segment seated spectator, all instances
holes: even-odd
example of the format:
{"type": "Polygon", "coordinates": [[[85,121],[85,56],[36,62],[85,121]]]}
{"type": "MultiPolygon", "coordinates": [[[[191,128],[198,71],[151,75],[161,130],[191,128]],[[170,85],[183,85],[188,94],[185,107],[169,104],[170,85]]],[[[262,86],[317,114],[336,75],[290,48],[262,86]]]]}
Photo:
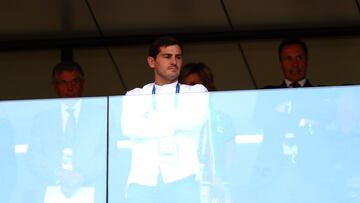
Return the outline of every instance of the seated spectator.
{"type": "MultiPolygon", "coordinates": [[[[228,184],[230,180],[232,165],[234,161],[235,145],[234,141],[235,131],[231,117],[225,113],[214,107],[222,106],[210,101],[210,112],[211,118],[209,122],[210,127],[208,129],[204,134],[209,134],[204,136],[206,141],[202,141],[209,144],[203,150],[206,154],[202,157],[202,161],[204,164],[204,181],[211,181],[210,198],[214,201],[218,201],[222,202],[226,201],[230,198],[228,194],[226,194],[226,184],[228,184]],[[212,166],[214,162],[216,166],[212,166]],[[213,156],[209,156],[210,153],[213,156]],[[212,138],[208,140],[207,138],[212,138]]],[[[216,91],[216,87],[214,83],[214,78],[210,68],[205,63],[187,63],[181,70],[178,82],[189,85],[202,84],[210,91],[216,91]]]]}

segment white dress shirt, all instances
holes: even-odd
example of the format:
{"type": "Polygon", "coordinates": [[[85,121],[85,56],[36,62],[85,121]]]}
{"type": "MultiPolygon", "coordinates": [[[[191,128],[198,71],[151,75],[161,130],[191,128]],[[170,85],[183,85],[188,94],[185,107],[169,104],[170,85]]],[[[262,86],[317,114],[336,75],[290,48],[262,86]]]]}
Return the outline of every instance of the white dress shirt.
{"type": "Polygon", "coordinates": [[[187,177],[191,175],[197,175],[199,171],[198,149],[200,130],[207,118],[208,110],[208,96],[207,89],[202,85],[189,86],[180,84],[179,94],[175,94],[178,81],[167,85],[159,86],[152,83],[146,85],[142,88],[136,88],[130,91],[124,96],[123,101],[122,119],[121,122],[123,133],[132,140],[132,160],[130,172],[128,179],[128,184],[133,183],[148,186],[156,186],[159,175],[165,183],[173,182],[187,177]],[[153,87],[157,92],[153,96],[153,87]]]}
{"type": "MultiPolygon", "coordinates": [[[[305,85],[306,81],[306,79],[304,79],[296,82],[302,87],[305,85]]],[[[291,84],[295,81],[292,81],[285,79],[285,82],[288,88],[289,86],[290,88],[291,84]]]]}

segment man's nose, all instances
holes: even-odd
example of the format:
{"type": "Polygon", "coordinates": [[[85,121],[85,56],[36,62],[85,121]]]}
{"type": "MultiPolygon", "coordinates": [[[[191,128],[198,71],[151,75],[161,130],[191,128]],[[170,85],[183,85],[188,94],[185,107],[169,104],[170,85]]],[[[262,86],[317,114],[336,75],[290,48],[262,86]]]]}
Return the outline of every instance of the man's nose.
{"type": "Polygon", "coordinates": [[[67,82],[66,85],[67,83],[67,88],[68,90],[72,90],[73,89],[73,85],[72,82],[67,82]]]}
{"type": "Polygon", "coordinates": [[[172,65],[177,65],[178,61],[176,57],[172,57],[170,62],[171,62],[172,65]]]}
{"type": "Polygon", "coordinates": [[[293,61],[292,59],[292,66],[297,67],[299,66],[299,60],[298,59],[294,59],[293,61]]]}

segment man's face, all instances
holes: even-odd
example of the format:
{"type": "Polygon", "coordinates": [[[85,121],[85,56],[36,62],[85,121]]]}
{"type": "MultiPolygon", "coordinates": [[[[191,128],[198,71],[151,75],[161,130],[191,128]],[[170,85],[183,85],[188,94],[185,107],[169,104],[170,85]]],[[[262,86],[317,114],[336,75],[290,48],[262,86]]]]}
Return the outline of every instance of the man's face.
{"type": "Polygon", "coordinates": [[[303,49],[301,45],[295,44],[291,44],[286,46],[282,49],[282,51],[280,57],[281,58],[280,63],[283,73],[285,78],[291,81],[298,81],[304,79],[305,79],[306,75],[307,67],[307,60],[304,49],[303,49]]]}
{"type": "Polygon", "coordinates": [[[182,52],[180,46],[176,45],[172,45],[168,46],[164,46],[160,47],[160,51],[158,55],[154,58],[149,56],[147,60],[149,66],[154,69],[155,75],[155,82],[157,85],[161,85],[168,84],[175,82],[178,78],[181,69],[182,63],[182,52]]]}
{"type": "Polygon", "coordinates": [[[77,71],[62,71],[56,75],[55,81],[53,83],[55,89],[58,96],[58,97],[63,98],[67,98],[80,97],[82,94],[83,87],[84,83],[84,81],[81,77],[80,73],[77,71]]]}

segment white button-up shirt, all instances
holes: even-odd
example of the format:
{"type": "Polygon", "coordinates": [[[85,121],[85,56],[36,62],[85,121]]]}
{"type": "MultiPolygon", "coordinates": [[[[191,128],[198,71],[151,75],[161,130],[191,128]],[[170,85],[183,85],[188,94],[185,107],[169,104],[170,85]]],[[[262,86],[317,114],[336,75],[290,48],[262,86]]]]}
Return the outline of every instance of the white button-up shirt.
{"type": "Polygon", "coordinates": [[[180,84],[180,93],[175,95],[177,82],[161,86],[159,86],[153,83],[146,85],[142,88],[137,88],[130,91],[124,96],[123,101],[122,119],[121,122],[123,133],[132,140],[132,160],[128,183],[134,183],[147,186],[156,186],[160,175],[165,183],[170,183],[187,177],[191,175],[197,175],[199,171],[199,167],[198,150],[200,131],[206,120],[208,115],[208,95],[207,90],[204,86],[200,85],[189,86],[180,84]],[[156,94],[152,95],[154,86],[156,90],[156,94]]]}

